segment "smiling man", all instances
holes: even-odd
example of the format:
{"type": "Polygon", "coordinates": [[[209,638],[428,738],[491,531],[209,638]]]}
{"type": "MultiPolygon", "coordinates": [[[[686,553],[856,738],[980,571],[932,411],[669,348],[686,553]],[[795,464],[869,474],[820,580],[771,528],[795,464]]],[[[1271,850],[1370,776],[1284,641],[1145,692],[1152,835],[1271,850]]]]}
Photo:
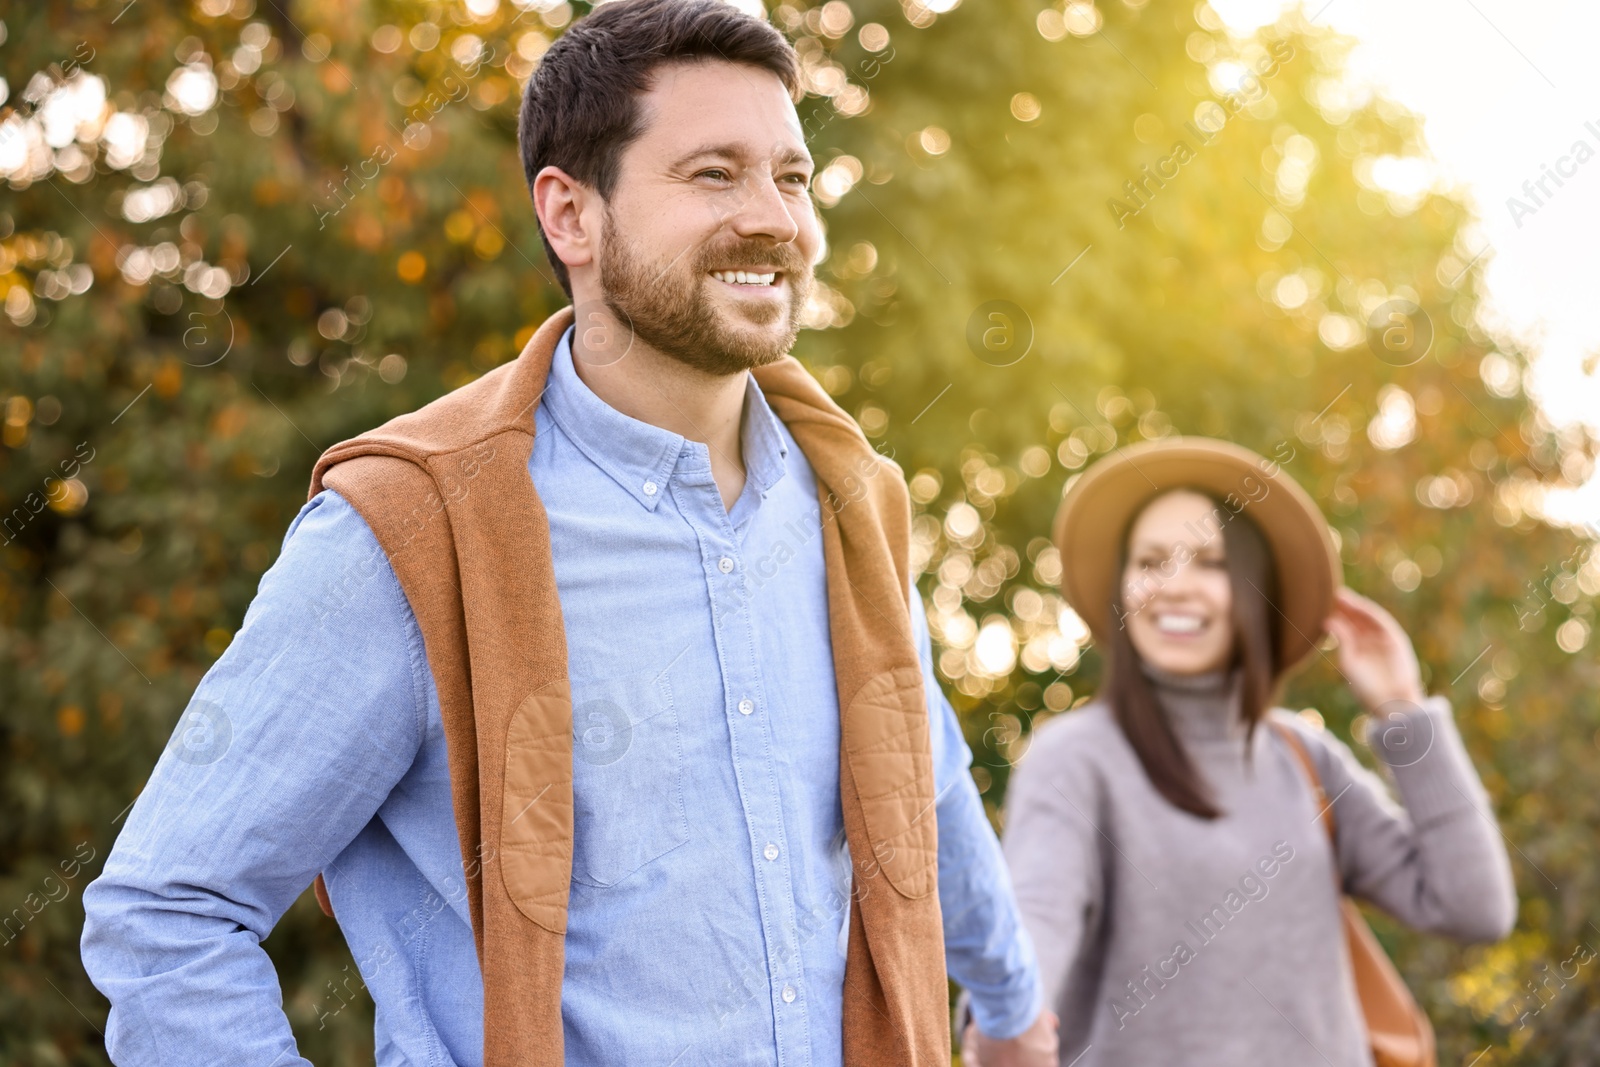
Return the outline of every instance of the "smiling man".
{"type": "Polygon", "coordinates": [[[1001,857],[967,770],[971,755],[933,673],[926,617],[909,568],[909,500],[901,475],[790,355],[823,241],[808,189],[813,167],[793,108],[800,81],[794,51],[770,25],[715,0],[616,0],[581,20],[550,48],[526,90],[521,131],[525,168],[550,259],[572,304],[543,323],[516,362],[322,456],[311,492],[232,645],[205,678],[85,903],[84,964],[112,1005],[106,1045],[117,1064],[301,1064],[262,940],[311,880],[347,940],[375,1005],[378,1064],[945,1067],[949,1061],[947,972],[970,991],[985,1067],[1055,1064],[1056,1038],[1001,857]]]}

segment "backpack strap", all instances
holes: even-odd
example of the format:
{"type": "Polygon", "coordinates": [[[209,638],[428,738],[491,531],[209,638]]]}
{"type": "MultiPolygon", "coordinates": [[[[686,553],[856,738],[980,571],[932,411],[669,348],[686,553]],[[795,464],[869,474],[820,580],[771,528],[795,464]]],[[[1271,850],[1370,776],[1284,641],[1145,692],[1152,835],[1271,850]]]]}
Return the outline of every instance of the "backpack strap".
{"type": "MultiPolygon", "coordinates": [[[[1348,959],[1374,1063],[1382,1067],[1437,1067],[1435,1037],[1430,1023],[1371,930],[1354,901],[1343,892],[1336,855],[1334,877],[1341,882],[1341,917],[1348,959]]],[[[1336,846],[1334,813],[1305,743],[1294,729],[1280,722],[1268,722],[1284,741],[1308,778],[1331,844],[1336,846]]]]}
{"type": "Polygon", "coordinates": [[[1281,723],[1269,720],[1269,724],[1286,743],[1308,780],[1319,810],[1319,817],[1331,843],[1336,843],[1336,823],[1332,804],[1328,799],[1315,765],[1303,741],[1295,730],[1281,723]]]}

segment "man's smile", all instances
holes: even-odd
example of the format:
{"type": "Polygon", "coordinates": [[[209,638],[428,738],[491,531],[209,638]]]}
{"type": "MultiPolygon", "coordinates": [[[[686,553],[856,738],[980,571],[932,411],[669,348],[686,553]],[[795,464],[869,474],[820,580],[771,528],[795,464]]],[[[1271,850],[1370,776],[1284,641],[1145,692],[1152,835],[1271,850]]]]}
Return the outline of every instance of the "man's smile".
{"type": "Polygon", "coordinates": [[[715,270],[708,272],[713,278],[726,284],[748,289],[755,288],[766,288],[775,289],[783,285],[783,273],[774,269],[762,270],[715,270]]]}

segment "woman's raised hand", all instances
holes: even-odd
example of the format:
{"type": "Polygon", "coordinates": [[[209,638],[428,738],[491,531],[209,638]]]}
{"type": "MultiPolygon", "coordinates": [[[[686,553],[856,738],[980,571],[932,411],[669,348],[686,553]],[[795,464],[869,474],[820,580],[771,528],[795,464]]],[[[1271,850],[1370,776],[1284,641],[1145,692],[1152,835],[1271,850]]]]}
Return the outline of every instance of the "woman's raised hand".
{"type": "Polygon", "coordinates": [[[1337,639],[1339,668],[1360,701],[1369,712],[1376,712],[1394,700],[1420,704],[1425,696],[1419,664],[1410,639],[1395,618],[1377,603],[1347,588],[1341,588],[1336,592],[1334,609],[1326,621],[1327,631],[1337,639]]]}

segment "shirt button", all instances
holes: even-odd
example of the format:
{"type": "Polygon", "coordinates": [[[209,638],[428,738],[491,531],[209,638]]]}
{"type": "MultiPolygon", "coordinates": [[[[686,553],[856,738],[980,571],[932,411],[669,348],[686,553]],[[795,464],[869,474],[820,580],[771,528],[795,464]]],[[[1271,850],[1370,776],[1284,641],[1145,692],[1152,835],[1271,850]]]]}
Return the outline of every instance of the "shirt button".
{"type": "Polygon", "coordinates": [[[659,488],[656,482],[652,480],[648,480],[643,483],[642,490],[647,496],[652,496],[656,494],[659,488]]]}
{"type": "Polygon", "coordinates": [[[795,1000],[797,993],[796,989],[791,985],[785,985],[781,992],[782,999],[787,1003],[791,1003],[795,1000]]]}
{"type": "Polygon", "coordinates": [[[720,558],[717,565],[719,570],[725,574],[731,572],[734,567],[734,561],[729,557],[724,556],[720,558]]]}
{"type": "Polygon", "coordinates": [[[763,854],[768,861],[775,861],[779,854],[779,847],[774,843],[769,842],[763,850],[763,854]]]}
{"type": "Polygon", "coordinates": [[[746,698],[741,700],[737,706],[740,713],[747,716],[753,713],[754,705],[750,699],[746,698]]]}

